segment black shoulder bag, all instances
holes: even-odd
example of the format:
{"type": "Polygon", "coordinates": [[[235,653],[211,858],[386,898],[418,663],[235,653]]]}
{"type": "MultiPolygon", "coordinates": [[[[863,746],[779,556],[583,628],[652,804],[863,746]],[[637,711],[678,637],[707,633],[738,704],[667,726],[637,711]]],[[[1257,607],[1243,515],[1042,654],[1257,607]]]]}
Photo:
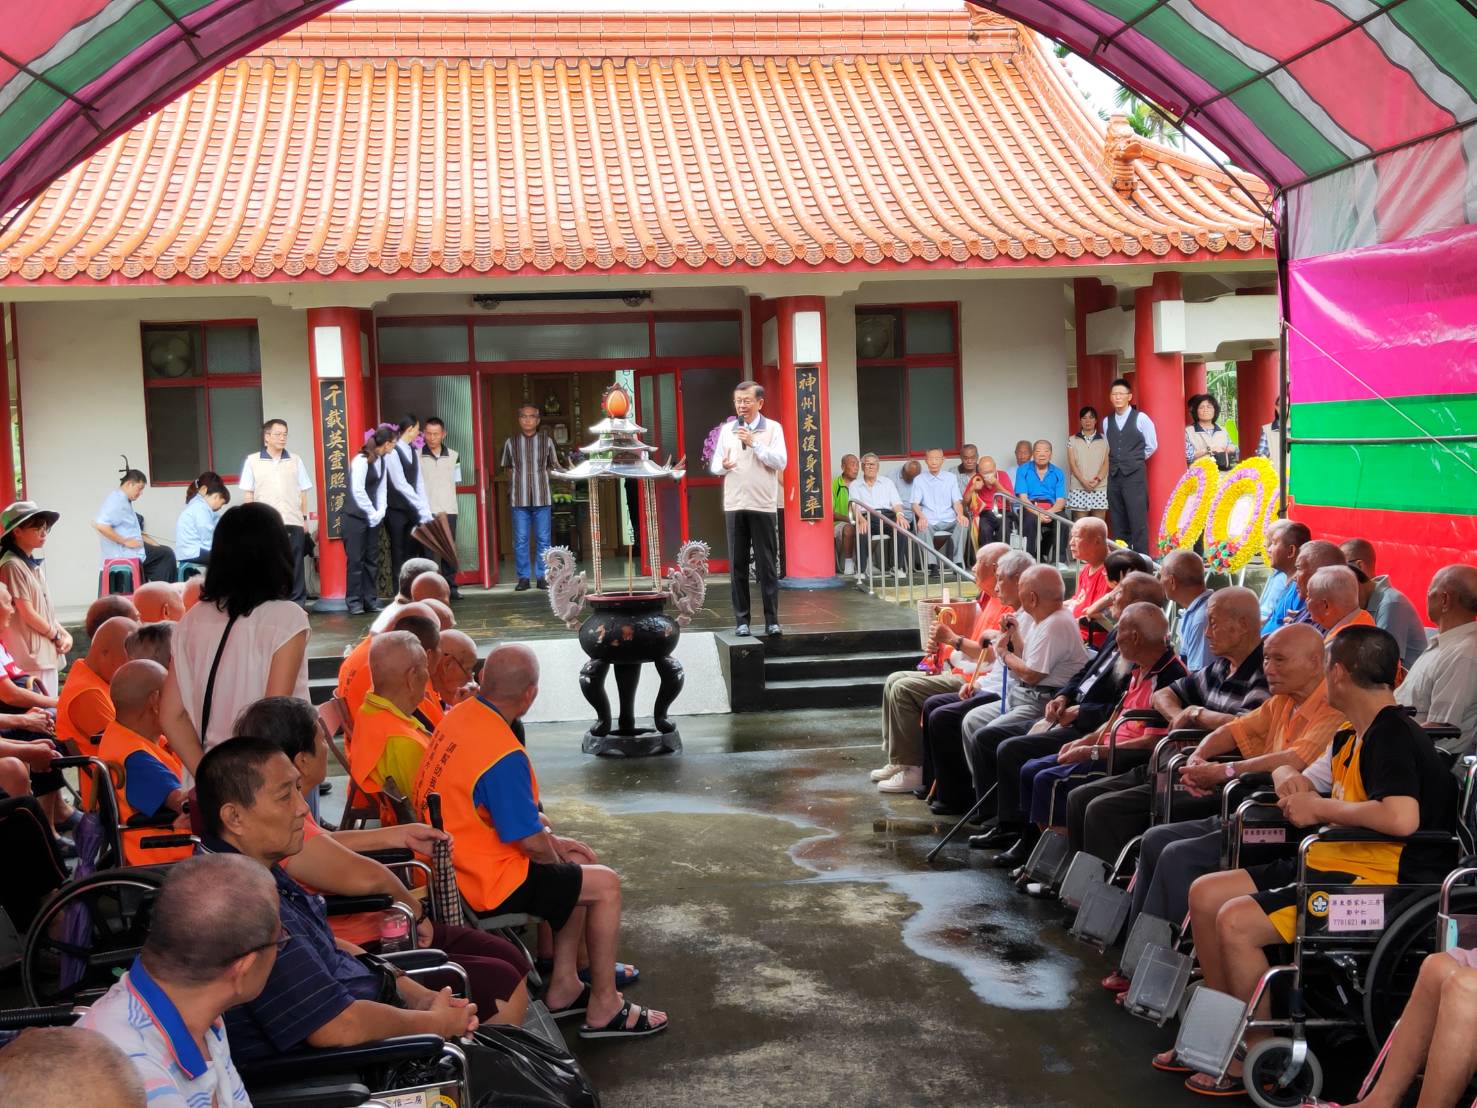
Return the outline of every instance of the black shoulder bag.
{"type": "Polygon", "coordinates": [[[208,676],[202,706],[198,740],[203,750],[205,746],[211,714],[214,687],[219,667],[229,635],[239,616],[233,614],[228,620],[215,653],[208,676]]]}

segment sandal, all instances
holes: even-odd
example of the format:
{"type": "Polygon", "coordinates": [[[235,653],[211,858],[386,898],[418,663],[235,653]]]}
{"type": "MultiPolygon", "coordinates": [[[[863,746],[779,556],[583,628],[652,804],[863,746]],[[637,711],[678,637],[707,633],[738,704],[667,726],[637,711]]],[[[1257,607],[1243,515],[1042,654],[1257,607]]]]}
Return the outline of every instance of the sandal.
{"type": "MultiPolygon", "coordinates": [[[[622,990],[640,980],[640,971],[634,965],[619,962],[615,964],[615,983],[617,990],[622,990]]],[[[540,958],[535,960],[535,967],[540,976],[549,977],[553,972],[553,960],[540,958]]],[[[590,981],[590,973],[588,967],[578,970],[578,976],[581,982],[588,985],[590,981]]]]}
{"type": "Polygon", "coordinates": [[[1196,1079],[1209,1076],[1197,1073],[1193,1075],[1185,1081],[1185,1088],[1189,1091],[1203,1096],[1221,1098],[1244,1096],[1248,1095],[1242,1077],[1228,1075],[1210,1084],[1199,1083],[1196,1079]]]}
{"type": "Polygon", "coordinates": [[[1124,993],[1129,989],[1131,982],[1121,971],[1115,970],[1101,981],[1101,986],[1108,991],[1120,994],[1124,993]]]}
{"type": "Polygon", "coordinates": [[[637,1005],[637,1018],[633,1026],[627,1026],[627,1020],[633,1006],[628,999],[623,1004],[617,1015],[603,1027],[581,1026],[579,1032],[581,1039],[632,1038],[649,1036],[666,1030],[670,1020],[656,1025],[651,1024],[648,1010],[637,1005]]]}
{"type": "Polygon", "coordinates": [[[1181,1074],[1189,1074],[1194,1072],[1192,1068],[1180,1062],[1172,1049],[1154,1056],[1151,1060],[1151,1067],[1162,1072],[1181,1074]]]}
{"type": "Polygon", "coordinates": [[[587,1009],[591,993],[590,987],[586,985],[575,1000],[568,1005],[558,1008],[550,1008],[549,1013],[556,1021],[569,1016],[584,1014],[587,1009]]]}

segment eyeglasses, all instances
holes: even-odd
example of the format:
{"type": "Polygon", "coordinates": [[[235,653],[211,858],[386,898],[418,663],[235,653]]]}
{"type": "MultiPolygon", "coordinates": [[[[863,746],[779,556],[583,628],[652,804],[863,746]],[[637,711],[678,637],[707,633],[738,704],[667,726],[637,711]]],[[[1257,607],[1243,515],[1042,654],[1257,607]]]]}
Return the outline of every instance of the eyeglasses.
{"type": "Polygon", "coordinates": [[[224,964],[229,965],[247,956],[272,947],[276,947],[276,953],[279,957],[293,937],[285,928],[280,930],[278,937],[267,942],[252,947],[225,960],[224,964]]]}
{"type": "Polygon", "coordinates": [[[452,654],[447,653],[443,655],[445,659],[452,662],[461,671],[465,678],[471,679],[475,665],[470,667],[464,664],[452,654]]]}

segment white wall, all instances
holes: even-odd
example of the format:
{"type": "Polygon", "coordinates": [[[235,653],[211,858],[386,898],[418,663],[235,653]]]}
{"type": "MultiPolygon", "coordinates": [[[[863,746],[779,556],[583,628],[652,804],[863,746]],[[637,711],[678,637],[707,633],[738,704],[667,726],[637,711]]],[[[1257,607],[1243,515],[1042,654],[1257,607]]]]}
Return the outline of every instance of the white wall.
{"type": "MultiPolygon", "coordinates": [[[[265,418],[286,418],[292,430],[288,448],[311,448],[306,312],[274,307],[261,298],[206,298],[18,304],[20,371],[27,492],[31,499],[63,514],[44,552],[54,600],[65,616],[78,614],[96,595],[99,560],[98,537],[89,524],[106,494],[116,487],[124,453],[135,467],[148,471],[140,324],[144,322],[257,318],[262,362],[262,407],[265,418]]],[[[170,540],[184,500],[183,487],[150,488],[136,503],[152,534],[170,540]]]]}
{"type": "MultiPolygon", "coordinates": [[[[982,454],[992,454],[1001,467],[1013,467],[1013,445],[1019,438],[1050,438],[1055,444],[1057,461],[1064,457],[1067,421],[1067,349],[1061,283],[1053,279],[960,280],[864,283],[857,292],[827,300],[831,465],[846,453],[863,453],[869,444],[859,442],[855,342],[855,306],[950,301],[959,303],[961,342],[961,381],[964,441],[976,443],[982,454]]],[[[957,453],[957,443],[944,444],[951,455],[957,453]]]]}

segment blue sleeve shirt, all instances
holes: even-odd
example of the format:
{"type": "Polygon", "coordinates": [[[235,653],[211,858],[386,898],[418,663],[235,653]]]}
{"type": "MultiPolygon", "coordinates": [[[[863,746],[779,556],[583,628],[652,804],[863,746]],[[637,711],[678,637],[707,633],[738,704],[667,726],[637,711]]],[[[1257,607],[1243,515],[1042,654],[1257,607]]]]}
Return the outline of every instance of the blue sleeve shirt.
{"type": "Polygon", "coordinates": [[[150,817],[154,816],[160,809],[169,795],[182,787],[179,777],[163,762],[142,751],[137,751],[125,758],[124,767],[126,784],[125,795],[128,805],[136,811],[150,817]]]}
{"type": "Polygon", "coordinates": [[[479,777],[473,789],[474,806],[487,813],[500,840],[507,845],[537,834],[543,830],[533,792],[531,771],[526,754],[517,750],[502,758],[479,777]]]}
{"type": "Polygon", "coordinates": [[[1038,473],[1034,462],[1029,462],[1017,468],[1014,482],[1016,495],[1031,502],[1054,502],[1059,499],[1065,499],[1066,493],[1065,473],[1054,464],[1049,464],[1045,476],[1038,473]]]}
{"type": "Polygon", "coordinates": [[[182,562],[210,552],[217,517],[201,495],[195,495],[189,502],[179,518],[176,529],[175,542],[177,556],[182,562]]]}
{"type": "Polygon", "coordinates": [[[1180,653],[1186,668],[1192,671],[1202,669],[1210,665],[1214,658],[1209,648],[1206,632],[1206,623],[1209,595],[1208,591],[1203,593],[1184,611],[1180,625],[1180,653]]]}
{"type": "Polygon", "coordinates": [[[1305,604],[1299,592],[1294,578],[1288,578],[1283,592],[1277,603],[1273,606],[1271,614],[1265,622],[1262,629],[1263,638],[1275,631],[1286,622],[1302,622],[1300,618],[1304,612],[1305,604]]]}
{"type": "MultiPolygon", "coordinates": [[[[96,517],[96,522],[105,525],[125,539],[137,539],[141,537],[141,527],[132,503],[120,488],[115,488],[105,499],[96,517]]],[[[101,552],[104,559],[117,558],[143,558],[142,549],[126,547],[100,535],[101,552]]]]}

